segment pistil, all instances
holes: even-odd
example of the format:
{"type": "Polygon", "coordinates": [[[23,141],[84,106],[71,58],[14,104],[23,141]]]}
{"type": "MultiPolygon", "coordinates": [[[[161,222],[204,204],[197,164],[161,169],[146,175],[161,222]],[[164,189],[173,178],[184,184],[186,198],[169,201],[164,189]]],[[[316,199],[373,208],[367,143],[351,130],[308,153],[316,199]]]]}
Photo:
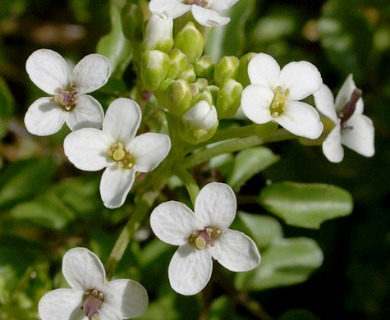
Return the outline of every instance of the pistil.
{"type": "Polygon", "coordinates": [[[95,289],[91,290],[93,291],[87,293],[85,301],[82,307],[82,309],[85,315],[90,319],[100,319],[98,310],[102,304],[103,302],[103,293],[95,289]]]}
{"type": "Polygon", "coordinates": [[[277,86],[274,90],[274,97],[270,107],[271,116],[274,118],[278,117],[285,111],[287,98],[289,95],[289,89],[286,89],[284,92],[280,86],[277,86]]]}
{"type": "Polygon", "coordinates": [[[347,129],[351,129],[350,128],[347,124],[347,122],[353,115],[355,111],[357,103],[362,96],[362,90],[355,88],[351,95],[351,96],[349,100],[343,108],[338,115],[341,121],[341,127],[343,130],[347,129]]]}
{"type": "Polygon", "coordinates": [[[189,238],[188,239],[190,244],[197,248],[198,250],[202,250],[203,249],[208,245],[212,247],[214,246],[214,242],[220,237],[221,232],[219,228],[215,227],[205,227],[203,230],[193,231],[189,238]]]}
{"type": "Polygon", "coordinates": [[[71,83],[67,89],[68,90],[65,90],[61,88],[56,89],[56,93],[53,98],[55,102],[63,106],[66,111],[70,111],[75,107],[77,102],[76,97],[78,93],[78,90],[75,84],[71,83]]]}
{"type": "Polygon", "coordinates": [[[133,168],[135,164],[133,156],[128,152],[126,150],[121,142],[116,142],[118,143],[113,144],[110,149],[110,154],[113,159],[113,160],[117,162],[118,166],[129,169],[133,168]]]}

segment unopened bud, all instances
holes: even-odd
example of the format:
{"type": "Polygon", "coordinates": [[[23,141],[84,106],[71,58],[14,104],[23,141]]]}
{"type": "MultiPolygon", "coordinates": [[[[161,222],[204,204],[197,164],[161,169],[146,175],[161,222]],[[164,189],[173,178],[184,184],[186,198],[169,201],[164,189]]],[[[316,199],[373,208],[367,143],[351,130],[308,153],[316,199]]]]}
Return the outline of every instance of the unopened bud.
{"type": "Polygon", "coordinates": [[[240,62],[238,58],[234,56],[226,56],[221,58],[215,67],[214,75],[214,79],[215,83],[219,86],[223,83],[222,82],[227,80],[228,79],[234,79],[237,73],[240,62]]]}
{"type": "Polygon", "coordinates": [[[246,54],[240,58],[240,63],[238,69],[237,74],[235,79],[242,84],[243,87],[245,87],[249,85],[251,83],[249,78],[248,71],[248,65],[252,57],[256,55],[256,54],[252,52],[246,54]]]}
{"type": "Polygon", "coordinates": [[[201,33],[195,26],[193,22],[188,22],[184,28],[178,32],[174,40],[174,47],[180,50],[187,56],[190,63],[192,63],[201,57],[204,49],[204,41],[203,37],[201,33]]]}
{"type": "Polygon", "coordinates": [[[214,64],[211,58],[207,56],[203,55],[200,59],[196,60],[194,64],[195,72],[198,78],[205,78],[209,80],[211,80],[213,76],[214,72],[214,64]]]}
{"type": "Polygon", "coordinates": [[[172,48],[173,44],[173,19],[169,17],[162,13],[157,14],[153,14],[150,18],[147,24],[145,31],[144,39],[144,43],[147,48],[151,50],[159,50],[164,52],[168,52],[172,48]]]}
{"type": "Polygon", "coordinates": [[[241,99],[241,95],[243,87],[240,83],[232,79],[230,79],[224,82],[223,82],[222,86],[220,86],[218,95],[216,105],[217,110],[219,119],[229,118],[234,116],[239,108],[241,99]]]}
{"type": "Polygon", "coordinates": [[[182,79],[179,79],[172,82],[169,86],[167,90],[167,100],[168,104],[165,106],[171,114],[177,116],[181,116],[189,109],[192,98],[190,87],[187,81],[182,79]]]}
{"type": "Polygon", "coordinates": [[[206,88],[201,90],[194,96],[193,96],[191,104],[194,105],[198,103],[198,102],[205,101],[210,105],[213,105],[213,97],[210,91],[206,88]]]}
{"type": "Polygon", "coordinates": [[[196,78],[196,76],[193,65],[192,64],[188,64],[187,68],[181,73],[179,74],[178,78],[183,79],[189,82],[190,83],[195,82],[196,78]]]}
{"type": "Polygon", "coordinates": [[[143,13],[139,6],[133,3],[128,3],[122,8],[121,13],[121,17],[122,31],[125,37],[131,41],[133,45],[141,43],[143,38],[142,31],[143,20],[144,18],[143,13]]]}
{"type": "Polygon", "coordinates": [[[188,68],[188,60],[187,56],[178,49],[177,50],[176,48],[171,50],[168,54],[170,59],[170,63],[166,77],[169,78],[175,79],[188,68]]]}
{"type": "Polygon", "coordinates": [[[156,50],[148,50],[143,52],[141,56],[140,69],[140,73],[141,79],[145,88],[150,91],[155,91],[160,86],[161,82],[165,79],[169,65],[169,57],[166,53],[156,50]]]}

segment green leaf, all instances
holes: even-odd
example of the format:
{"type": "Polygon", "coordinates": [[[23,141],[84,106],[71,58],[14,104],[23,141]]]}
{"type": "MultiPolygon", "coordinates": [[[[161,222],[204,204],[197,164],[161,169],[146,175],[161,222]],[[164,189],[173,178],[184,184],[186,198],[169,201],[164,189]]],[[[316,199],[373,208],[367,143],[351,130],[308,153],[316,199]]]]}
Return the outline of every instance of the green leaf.
{"type": "Polygon", "coordinates": [[[247,149],[239,152],[236,156],[233,169],[228,179],[228,183],[235,191],[239,191],[242,185],[253,176],[279,160],[279,157],[274,154],[271,150],[265,147],[257,147],[255,148],[247,149]]]}
{"type": "Polygon", "coordinates": [[[327,220],[349,215],[352,211],[353,205],[351,195],[345,190],[336,186],[325,184],[308,184],[289,182],[281,182],[272,184],[264,188],[261,193],[259,199],[260,203],[268,210],[283,219],[287,224],[295,226],[315,229],[319,228],[321,223],[327,220]]]}
{"type": "Polygon", "coordinates": [[[4,208],[10,206],[15,203],[28,198],[40,192],[49,180],[54,172],[55,167],[53,159],[49,157],[41,159],[37,158],[19,161],[8,165],[0,177],[0,208],[4,208]]]}
{"type": "Polygon", "coordinates": [[[121,78],[125,70],[132,59],[133,55],[133,49],[130,41],[126,39],[122,32],[121,17],[121,9],[115,5],[111,5],[110,8],[111,25],[111,29],[110,33],[101,38],[97,46],[97,53],[101,54],[105,56],[110,60],[112,69],[112,77],[121,78]]]}
{"type": "Polygon", "coordinates": [[[275,242],[262,253],[262,259],[259,267],[254,270],[244,273],[237,274],[235,284],[238,289],[255,290],[263,290],[271,288],[296,284],[303,282],[307,279],[314,270],[321,266],[323,259],[323,255],[321,249],[314,240],[307,238],[292,238],[288,239],[281,239],[275,242]]]}
{"type": "Polygon", "coordinates": [[[265,248],[275,241],[283,237],[283,233],[282,228],[279,222],[275,218],[263,215],[251,214],[240,211],[238,214],[239,219],[241,219],[250,232],[254,239],[257,245],[261,248],[265,248]]]}

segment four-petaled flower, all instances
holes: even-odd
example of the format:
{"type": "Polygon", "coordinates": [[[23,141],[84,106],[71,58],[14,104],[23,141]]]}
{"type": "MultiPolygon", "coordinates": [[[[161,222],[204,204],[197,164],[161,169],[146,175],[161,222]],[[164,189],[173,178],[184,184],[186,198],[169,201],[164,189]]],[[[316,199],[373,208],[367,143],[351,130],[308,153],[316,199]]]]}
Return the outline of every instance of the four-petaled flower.
{"type": "Polygon", "coordinates": [[[64,150],[66,155],[77,168],[87,171],[96,171],[106,168],[102,176],[100,184],[100,194],[105,206],[109,208],[116,208],[122,205],[134,181],[136,172],[148,172],[155,169],[168,153],[171,145],[169,135],[148,132],[134,137],[141,121],[141,110],[137,103],[132,100],[124,98],[118,98],[110,104],[103,122],[102,130],[94,128],[85,128],[72,132],[64,140],[64,150]]]}
{"type": "Polygon", "coordinates": [[[258,266],[260,262],[260,255],[255,243],[249,237],[242,233],[228,228],[235,218],[236,212],[236,199],[233,191],[227,184],[213,182],[202,188],[196,199],[193,212],[186,206],[180,202],[170,201],[158,205],[152,212],[150,222],[154,233],[163,241],[170,244],[179,246],[170,263],[168,273],[171,286],[176,292],[185,295],[193,295],[201,291],[207,285],[212,273],[212,257],[227,269],[235,272],[248,271],[258,266]]]}
{"type": "Polygon", "coordinates": [[[146,311],[148,304],[148,296],[144,287],[138,281],[123,279],[119,279],[107,282],[105,270],[101,261],[94,253],[85,248],[72,248],[63,257],[62,271],[64,276],[71,288],[64,288],[56,289],[45,294],[41,299],[38,306],[39,313],[41,320],[67,320],[72,319],[85,320],[89,319],[112,320],[119,320],[138,317],[146,311]]]}
{"type": "Polygon", "coordinates": [[[49,49],[40,49],[31,54],[26,63],[26,69],[30,78],[35,85],[48,94],[53,96],[37,99],[29,108],[25,116],[25,124],[28,131],[33,134],[41,136],[51,135],[59,131],[65,122],[72,131],[85,127],[93,127],[100,128],[101,126],[104,114],[101,104],[91,96],[86,94],[96,90],[103,86],[107,81],[111,73],[110,64],[107,58],[98,54],[91,54],[85,57],[70,71],[67,63],[61,55],[49,49]]]}
{"type": "Polygon", "coordinates": [[[323,128],[318,112],[313,107],[306,103],[299,101],[319,90],[322,84],[322,79],[320,74],[316,67],[310,63],[305,61],[293,62],[287,64],[282,70],[274,58],[266,54],[261,53],[254,56],[249,63],[248,68],[248,75],[252,84],[243,89],[241,104],[244,114],[255,123],[262,124],[272,121],[277,123],[293,134],[311,139],[315,139],[319,137],[323,128]]]}
{"type": "Polygon", "coordinates": [[[374,128],[371,120],[363,114],[364,103],[361,97],[362,91],[356,88],[352,75],[349,75],[342,86],[335,100],[331,91],[326,85],[323,85],[320,90],[313,94],[317,108],[321,113],[332,121],[334,127],[325,139],[322,145],[323,152],[329,161],[334,162],[341,162],[344,156],[344,152],[342,144],[348,147],[358,153],[364,156],[369,157],[373,156],[375,152],[374,145],[374,128]]]}
{"type": "Polygon", "coordinates": [[[221,16],[219,13],[224,10],[228,9],[235,4],[239,0],[150,0],[149,8],[152,13],[164,13],[174,19],[190,11],[197,22],[203,26],[210,27],[220,26],[229,23],[230,18],[221,16]]]}

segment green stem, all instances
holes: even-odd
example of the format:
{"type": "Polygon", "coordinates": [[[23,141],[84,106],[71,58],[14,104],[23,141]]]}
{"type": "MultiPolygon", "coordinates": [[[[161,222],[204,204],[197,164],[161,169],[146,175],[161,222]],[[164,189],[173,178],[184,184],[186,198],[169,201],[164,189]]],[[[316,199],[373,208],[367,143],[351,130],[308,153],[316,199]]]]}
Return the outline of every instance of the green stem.
{"type": "Polygon", "coordinates": [[[191,201],[193,205],[195,204],[195,200],[199,192],[199,187],[196,182],[192,175],[185,169],[181,167],[180,166],[176,172],[177,175],[183,183],[186,189],[189,194],[191,201]]]}

